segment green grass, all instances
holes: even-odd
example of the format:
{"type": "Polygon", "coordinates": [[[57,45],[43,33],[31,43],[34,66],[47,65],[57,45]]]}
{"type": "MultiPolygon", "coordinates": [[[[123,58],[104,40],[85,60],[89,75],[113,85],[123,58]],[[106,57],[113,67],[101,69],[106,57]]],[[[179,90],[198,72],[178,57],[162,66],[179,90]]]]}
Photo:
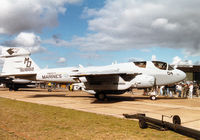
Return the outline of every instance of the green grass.
{"type": "Polygon", "coordinates": [[[130,120],[115,118],[115,117],[100,115],[67,109],[45,105],[41,105],[12,100],[8,99],[0,98],[0,139],[9,139],[13,140],[18,139],[51,140],[59,140],[66,139],[73,140],[73,139],[77,140],[81,139],[85,140],[96,139],[98,140],[103,139],[113,140],[120,139],[140,140],[143,139],[147,140],[158,139],[177,140],[182,139],[182,140],[190,138],[175,133],[171,131],[160,131],[148,128],[143,130],[138,127],[138,122],[130,120]]]}

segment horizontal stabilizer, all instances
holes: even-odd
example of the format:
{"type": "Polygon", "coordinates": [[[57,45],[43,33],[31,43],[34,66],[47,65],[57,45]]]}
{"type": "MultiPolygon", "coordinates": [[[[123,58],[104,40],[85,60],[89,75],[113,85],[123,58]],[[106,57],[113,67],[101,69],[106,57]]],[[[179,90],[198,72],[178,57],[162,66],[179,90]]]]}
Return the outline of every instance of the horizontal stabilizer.
{"type": "Polygon", "coordinates": [[[31,54],[28,50],[24,50],[26,49],[19,47],[21,48],[17,47],[18,48],[12,47],[2,47],[2,53],[1,57],[7,58],[8,57],[24,56],[28,56],[31,54]]]}

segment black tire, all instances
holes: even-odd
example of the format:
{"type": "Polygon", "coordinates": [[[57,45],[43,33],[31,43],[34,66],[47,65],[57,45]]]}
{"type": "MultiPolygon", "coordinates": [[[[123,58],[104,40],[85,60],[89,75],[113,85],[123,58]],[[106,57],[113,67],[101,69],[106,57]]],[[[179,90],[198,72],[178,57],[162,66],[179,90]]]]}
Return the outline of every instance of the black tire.
{"type": "Polygon", "coordinates": [[[181,120],[179,116],[178,115],[174,115],[172,121],[173,119],[173,124],[177,124],[181,125],[181,120]]]}
{"type": "Polygon", "coordinates": [[[52,89],[48,89],[48,92],[52,92],[52,89]]]}
{"type": "Polygon", "coordinates": [[[15,87],[14,86],[14,91],[18,91],[19,88],[15,87]]]}
{"type": "Polygon", "coordinates": [[[156,96],[155,95],[151,95],[153,96],[150,96],[151,101],[152,100],[156,100],[156,96]]]}
{"type": "Polygon", "coordinates": [[[10,88],[9,87],[9,91],[12,91],[14,89],[10,88]]]}
{"type": "Polygon", "coordinates": [[[104,93],[96,93],[95,96],[98,100],[103,101],[105,100],[106,96],[104,93]]]}
{"type": "Polygon", "coordinates": [[[146,122],[145,123],[144,119],[139,119],[139,127],[143,129],[147,128],[148,126],[146,122]]]}

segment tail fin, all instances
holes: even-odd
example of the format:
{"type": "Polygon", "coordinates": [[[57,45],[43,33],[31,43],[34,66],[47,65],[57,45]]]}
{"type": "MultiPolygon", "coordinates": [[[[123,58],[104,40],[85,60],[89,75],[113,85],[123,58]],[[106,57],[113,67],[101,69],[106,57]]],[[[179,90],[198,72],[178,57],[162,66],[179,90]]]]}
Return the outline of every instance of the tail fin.
{"type": "Polygon", "coordinates": [[[36,72],[40,70],[39,68],[30,57],[30,52],[26,50],[23,48],[14,48],[2,47],[2,53],[1,57],[4,58],[4,64],[2,70],[2,76],[8,76],[25,75],[29,75],[36,74],[36,72]]]}

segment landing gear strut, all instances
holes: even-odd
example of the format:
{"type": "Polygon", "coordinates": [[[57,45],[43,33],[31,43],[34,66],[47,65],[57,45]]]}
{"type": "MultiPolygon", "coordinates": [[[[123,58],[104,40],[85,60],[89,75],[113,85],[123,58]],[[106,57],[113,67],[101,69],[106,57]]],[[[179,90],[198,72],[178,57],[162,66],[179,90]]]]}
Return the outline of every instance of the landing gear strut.
{"type": "Polygon", "coordinates": [[[156,99],[158,95],[158,90],[157,92],[158,88],[156,85],[156,78],[154,81],[153,92],[151,92],[150,99],[152,100],[156,100],[156,99]]]}

